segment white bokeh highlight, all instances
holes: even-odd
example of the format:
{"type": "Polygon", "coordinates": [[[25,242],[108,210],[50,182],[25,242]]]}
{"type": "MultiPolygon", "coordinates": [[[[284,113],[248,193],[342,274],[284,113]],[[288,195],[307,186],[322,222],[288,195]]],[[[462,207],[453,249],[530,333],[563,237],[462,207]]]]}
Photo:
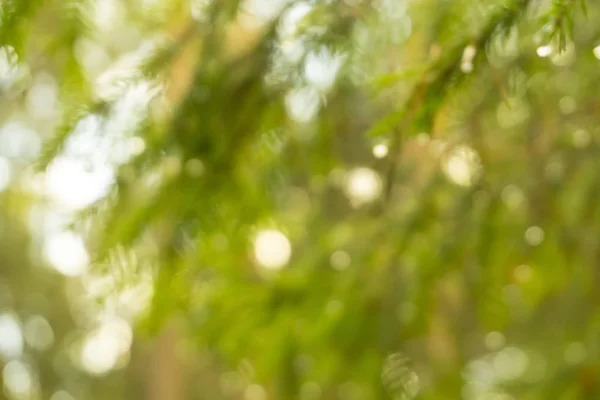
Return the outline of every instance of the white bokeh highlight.
{"type": "Polygon", "coordinates": [[[280,231],[273,229],[259,231],[254,240],[254,256],[259,265],[264,268],[270,270],[277,270],[282,268],[287,265],[291,257],[292,249],[289,239],[280,231]]]}
{"type": "Polygon", "coordinates": [[[82,367],[89,373],[93,375],[102,375],[107,373],[118,366],[120,359],[129,353],[133,338],[132,330],[129,324],[125,320],[118,318],[113,318],[107,321],[97,330],[89,334],[84,341],[81,350],[80,359],[82,367]]]}
{"type": "Polygon", "coordinates": [[[43,249],[44,256],[51,266],[63,275],[70,277],[78,276],[87,271],[89,261],[89,257],[83,241],[81,237],[73,232],[69,231],[65,231],[52,234],[47,237],[44,244],[43,249]]]}
{"type": "Polygon", "coordinates": [[[12,314],[9,313],[0,315],[0,355],[4,361],[21,357],[24,347],[22,329],[19,320],[12,314]]]}
{"type": "Polygon", "coordinates": [[[373,154],[376,158],[381,159],[385,158],[388,154],[389,153],[389,149],[387,145],[382,143],[375,145],[372,150],[373,154]]]}
{"type": "Polygon", "coordinates": [[[2,374],[4,385],[4,389],[5,393],[9,394],[9,397],[19,399],[28,399],[32,397],[34,390],[34,381],[30,367],[25,363],[19,360],[12,360],[5,365],[2,374]]]}
{"type": "Polygon", "coordinates": [[[347,175],[345,185],[345,191],[353,205],[358,206],[376,200],[381,194],[383,186],[382,181],[378,173],[370,168],[363,167],[359,167],[351,170],[347,175]]]}

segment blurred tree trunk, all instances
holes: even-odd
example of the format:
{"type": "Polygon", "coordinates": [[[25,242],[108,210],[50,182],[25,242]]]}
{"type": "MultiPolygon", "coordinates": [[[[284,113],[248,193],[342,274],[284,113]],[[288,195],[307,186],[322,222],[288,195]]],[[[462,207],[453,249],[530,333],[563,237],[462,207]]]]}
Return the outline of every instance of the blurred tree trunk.
{"type": "Polygon", "coordinates": [[[165,328],[159,337],[153,350],[149,371],[148,382],[148,389],[147,400],[176,400],[186,398],[185,394],[184,383],[185,367],[178,350],[178,344],[180,340],[181,333],[180,328],[175,321],[171,321],[165,328]]]}

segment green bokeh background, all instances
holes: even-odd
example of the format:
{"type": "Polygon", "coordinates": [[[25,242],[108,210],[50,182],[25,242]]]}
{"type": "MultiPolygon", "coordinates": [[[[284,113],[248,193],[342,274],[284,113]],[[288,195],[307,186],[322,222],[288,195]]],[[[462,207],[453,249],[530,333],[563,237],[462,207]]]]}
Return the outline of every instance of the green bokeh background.
{"type": "Polygon", "coordinates": [[[3,392],[7,399],[247,399],[456,399],[477,400],[600,399],[600,218],[598,198],[600,191],[600,7],[596,1],[555,0],[365,1],[6,0],[0,4],[0,352],[3,392]],[[264,230],[277,230],[290,242],[291,254],[273,270],[256,253],[257,239],[264,230]],[[52,239],[63,232],[76,238],[52,254],[52,239]],[[59,261],[76,263],[77,272],[65,272],[59,261]],[[53,343],[42,347],[36,339],[47,337],[49,325],[53,343]]]}

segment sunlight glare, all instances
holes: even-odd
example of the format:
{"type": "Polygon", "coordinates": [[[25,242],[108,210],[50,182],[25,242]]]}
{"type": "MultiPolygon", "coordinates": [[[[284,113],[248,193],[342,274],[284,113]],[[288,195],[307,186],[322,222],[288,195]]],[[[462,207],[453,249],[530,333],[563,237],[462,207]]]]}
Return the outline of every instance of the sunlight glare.
{"type": "Polygon", "coordinates": [[[550,56],[552,53],[552,47],[549,45],[543,45],[545,46],[541,46],[536,49],[536,52],[539,57],[544,58],[550,56]]]}
{"type": "Polygon", "coordinates": [[[258,263],[263,267],[270,270],[275,270],[283,268],[289,261],[291,257],[292,249],[289,239],[280,231],[272,229],[259,231],[254,241],[254,255],[258,263]]]}
{"type": "Polygon", "coordinates": [[[374,156],[379,159],[385,158],[388,154],[389,150],[388,146],[385,144],[381,143],[374,146],[372,151],[374,156]]]}
{"type": "Polygon", "coordinates": [[[125,321],[119,318],[114,318],[104,323],[98,330],[91,333],[85,340],[81,350],[81,363],[85,370],[91,374],[96,375],[101,375],[105,374],[116,367],[120,358],[128,353],[132,344],[133,334],[130,325],[125,321]]]}
{"type": "Polygon", "coordinates": [[[305,87],[290,91],[285,98],[285,102],[287,110],[291,118],[297,122],[302,123],[306,123],[310,121],[315,117],[319,110],[320,104],[319,93],[315,88],[309,87],[305,87]]]}
{"type": "Polygon", "coordinates": [[[45,176],[45,184],[46,190],[50,198],[59,204],[75,210],[83,208],[100,199],[106,194],[114,179],[114,173],[113,168],[106,164],[95,163],[95,165],[86,165],[86,161],[64,157],[58,157],[49,167],[45,176]]]}
{"type": "Polygon", "coordinates": [[[376,200],[381,194],[383,184],[380,177],[377,172],[369,168],[363,167],[353,169],[349,172],[346,178],[346,183],[345,190],[353,205],[358,206],[376,200]]]}
{"type": "Polygon", "coordinates": [[[66,276],[71,277],[78,276],[84,273],[87,269],[89,261],[89,257],[83,242],[80,236],[70,231],[65,231],[59,233],[51,234],[46,240],[44,244],[44,255],[48,262],[59,272],[66,276]]]}
{"type": "Polygon", "coordinates": [[[333,54],[327,47],[323,47],[317,52],[309,52],[306,56],[304,75],[307,81],[314,87],[322,91],[326,91],[332,87],[346,57],[341,54],[333,54]]]}

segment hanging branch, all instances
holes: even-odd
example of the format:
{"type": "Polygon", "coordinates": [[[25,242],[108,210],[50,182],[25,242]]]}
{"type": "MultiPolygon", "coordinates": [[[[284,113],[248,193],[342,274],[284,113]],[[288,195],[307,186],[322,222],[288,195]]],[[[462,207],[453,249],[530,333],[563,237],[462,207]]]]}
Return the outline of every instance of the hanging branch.
{"type": "Polygon", "coordinates": [[[441,58],[427,71],[415,86],[400,115],[401,123],[394,128],[390,149],[391,156],[385,181],[384,203],[388,203],[391,198],[403,138],[408,130],[424,125],[430,127],[436,114],[444,103],[450,87],[455,87],[461,83],[465,76],[461,69],[461,62],[464,50],[469,45],[474,46],[478,60],[483,60],[487,43],[497,34],[502,34],[520,17],[527,8],[531,0],[518,0],[510,7],[503,7],[491,17],[486,26],[475,40],[469,39],[465,40],[449,52],[448,56],[441,58]]]}

